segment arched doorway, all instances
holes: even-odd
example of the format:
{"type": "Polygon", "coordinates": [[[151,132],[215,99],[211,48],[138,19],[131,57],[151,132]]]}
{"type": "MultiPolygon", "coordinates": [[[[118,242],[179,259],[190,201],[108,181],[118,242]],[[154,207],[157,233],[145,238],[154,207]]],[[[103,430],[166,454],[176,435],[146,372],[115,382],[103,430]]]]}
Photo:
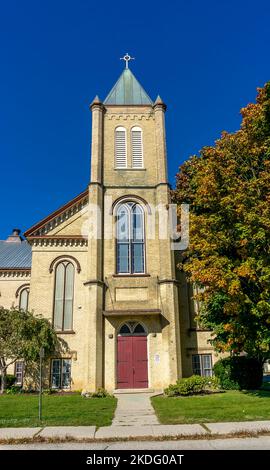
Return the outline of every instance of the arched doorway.
{"type": "Polygon", "coordinates": [[[147,334],[145,329],[141,323],[133,322],[127,322],[120,327],[117,339],[117,388],[121,389],[138,388],[148,388],[148,368],[147,345],[147,334]]]}

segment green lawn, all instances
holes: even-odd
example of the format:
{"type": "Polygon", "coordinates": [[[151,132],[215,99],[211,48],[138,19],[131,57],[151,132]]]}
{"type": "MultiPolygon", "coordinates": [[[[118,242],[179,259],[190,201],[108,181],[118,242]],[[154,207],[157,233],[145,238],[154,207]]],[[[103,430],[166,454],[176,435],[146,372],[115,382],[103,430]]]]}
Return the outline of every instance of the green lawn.
{"type": "MultiPolygon", "coordinates": [[[[79,394],[72,394],[68,395],[53,395],[43,396],[43,417],[42,426],[75,425],[82,426],[86,425],[107,426],[111,425],[117,401],[115,398],[84,398],[79,394]]],[[[38,415],[38,395],[22,394],[20,395],[6,395],[0,396],[0,427],[24,427],[39,426],[38,415]]]]}
{"type": "Polygon", "coordinates": [[[210,395],[183,397],[164,397],[158,396],[151,399],[158,418],[161,423],[166,424],[196,423],[256,420],[270,420],[270,391],[263,390],[246,392],[234,391],[230,391],[210,395]]]}

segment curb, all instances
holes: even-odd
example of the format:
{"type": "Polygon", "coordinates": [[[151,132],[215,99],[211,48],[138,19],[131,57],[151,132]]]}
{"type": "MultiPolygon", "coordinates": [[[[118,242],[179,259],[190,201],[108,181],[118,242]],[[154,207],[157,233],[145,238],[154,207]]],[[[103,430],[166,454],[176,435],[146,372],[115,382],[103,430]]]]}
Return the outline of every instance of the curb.
{"type": "Polygon", "coordinates": [[[92,443],[113,442],[147,441],[151,441],[186,440],[203,440],[216,439],[243,438],[257,437],[270,435],[270,430],[267,428],[263,428],[255,430],[244,430],[227,433],[214,433],[209,430],[205,429],[204,425],[201,425],[204,430],[204,433],[190,434],[181,434],[181,433],[157,435],[134,435],[126,437],[121,437],[117,436],[111,437],[95,437],[97,431],[96,430],[93,437],[79,437],[67,433],[61,437],[52,435],[42,436],[41,433],[45,428],[41,428],[31,437],[0,437],[0,444],[19,444],[42,443],[53,443],[76,442],[92,443]]]}

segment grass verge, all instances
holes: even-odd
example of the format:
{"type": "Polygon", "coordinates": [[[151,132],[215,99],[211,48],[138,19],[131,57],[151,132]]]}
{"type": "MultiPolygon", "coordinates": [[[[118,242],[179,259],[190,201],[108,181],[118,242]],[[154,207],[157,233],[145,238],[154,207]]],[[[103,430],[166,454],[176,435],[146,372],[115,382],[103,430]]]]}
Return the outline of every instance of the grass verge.
{"type": "Polygon", "coordinates": [[[227,391],[223,393],[215,394],[184,397],[169,397],[157,396],[151,398],[152,404],[161,424],[185,424],[202,423],[240,421],[270,420],[270,391],[264,390],[258,390],[256,391],[227,391]]]}
{"type": "Polygon", "coordinates": [[[43,396],[42,403],[42,423],[38,419],[38,395],[23,394],[19,395],[6,395],[0,396],[0,427],[24,427],[47,426],[87,426],[94,425],[98,427],[111,425],[117,402],[116,398],[83,398],[79,393],[65,395],[53,395],[43,396]]]}

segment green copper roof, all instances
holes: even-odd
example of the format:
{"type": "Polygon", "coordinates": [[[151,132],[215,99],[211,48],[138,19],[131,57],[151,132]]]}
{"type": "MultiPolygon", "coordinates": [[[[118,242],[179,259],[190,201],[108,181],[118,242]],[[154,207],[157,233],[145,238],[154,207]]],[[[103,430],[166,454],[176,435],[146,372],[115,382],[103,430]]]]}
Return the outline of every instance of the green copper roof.
{"type": "Polygon", "coordinates": [[[106,98],[104,102],[105,105],[153,105],[152,101],[147,94],[130,70],[131,69],[126,68],[123,72],[114,86],[106,98]]]}

